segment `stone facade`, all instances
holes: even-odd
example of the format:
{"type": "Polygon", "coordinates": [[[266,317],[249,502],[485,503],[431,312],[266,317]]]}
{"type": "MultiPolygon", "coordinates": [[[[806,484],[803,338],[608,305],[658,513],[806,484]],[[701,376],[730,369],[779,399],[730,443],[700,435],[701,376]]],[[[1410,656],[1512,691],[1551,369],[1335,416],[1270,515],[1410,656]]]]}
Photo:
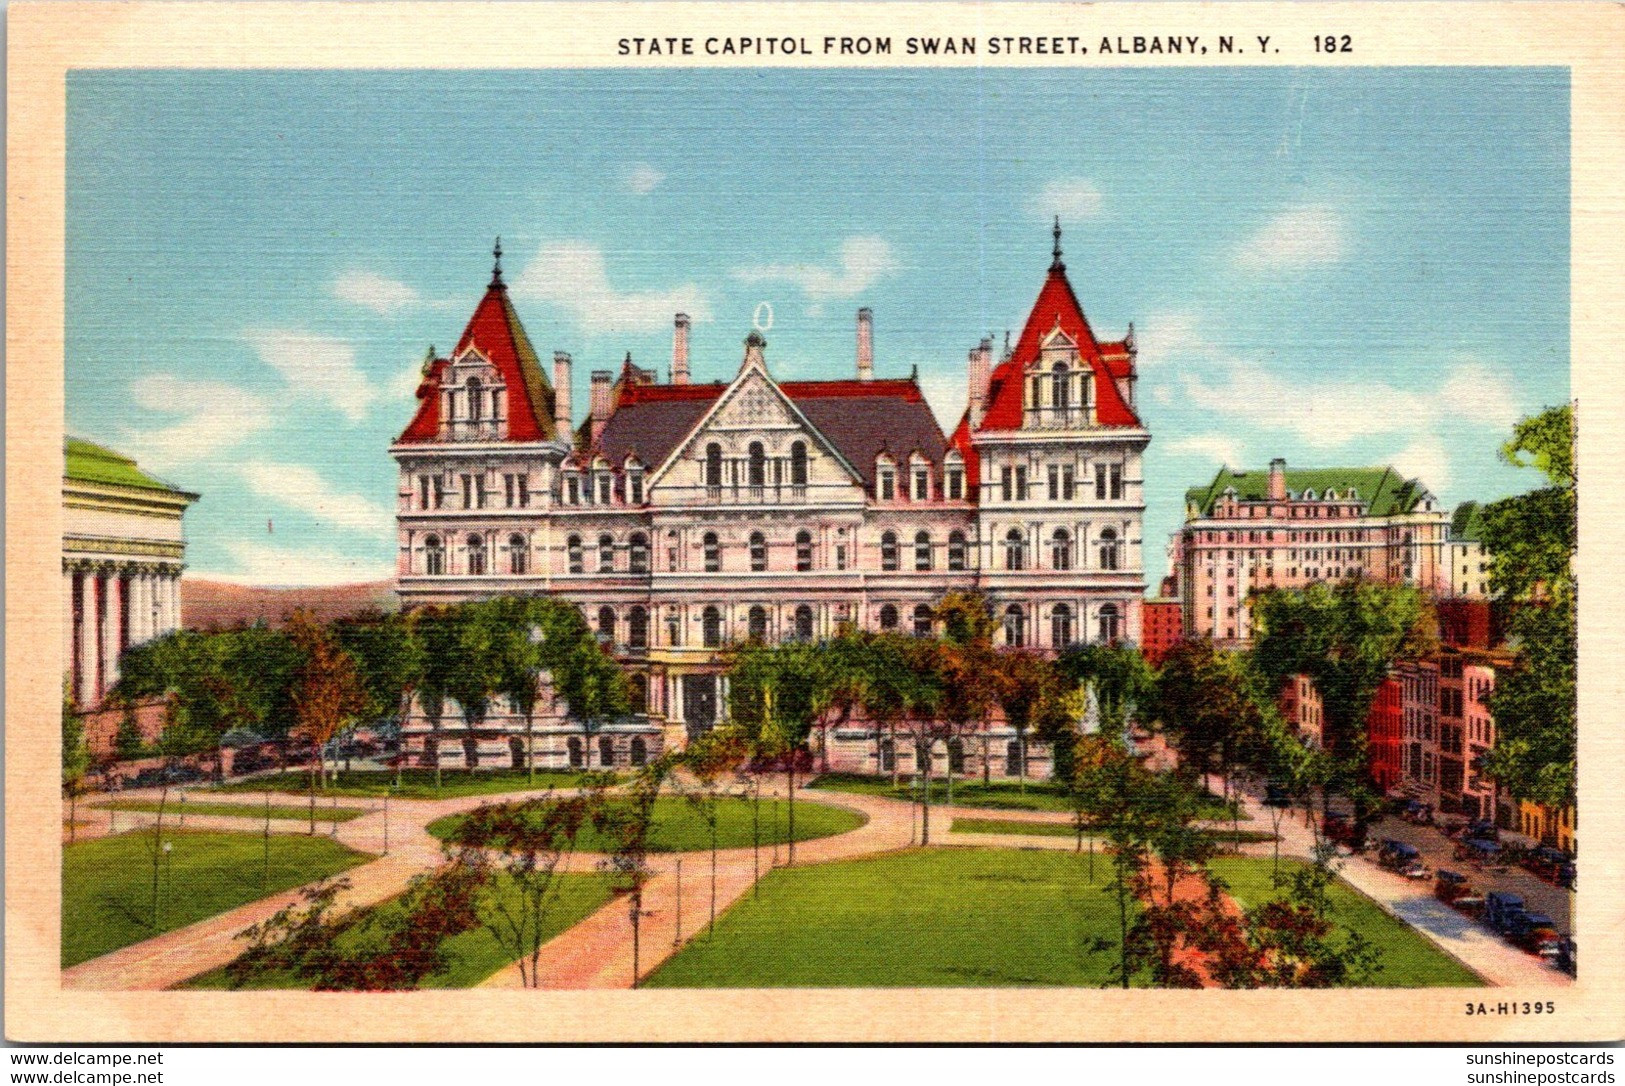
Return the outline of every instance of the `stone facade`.
{"type": "Polygon", "coordinates": [[[140,470],[135,461],[90,442],[69,438],[65,443],[63,565],[65,624],[64,663],[73,696],[82,710],[94,710],[118,678],[119,656],[126,650],[179,628],[181,621],[179,583],[184,565],[183,513],[198,497],[140,470]]]}
{"type": "MultiPolygon", "coordinates": [[[[728,381],[693,383],[687,316],[675,317],[670,384],[632,362],[591,373],[589,416],[575,426],[568,409],[573,359],[557,351],[549,383],[497,270],[454,352],[425,359],[417,415],[390,450],[399,467],[397,589],[405,607],[515,593],[558,593],[574,601],[632,676],[637,712],[677,745],[724,719],[728,694],[721,653],[734,641],[827,638],[845,626],[926,634],[933,631],[932,606],[949,590],[982,590],[996,609],[1002,643],[1050,652],[1084,641],[1139,641],[1142,594],[1142,453],[1150,437],[1134,410],[1134,340],[1097,341],[1067,280],[1058,234],[1052,266],[1019,340],[995,365],[991,341],[983,340],[968,354],[968,409],[950,436],[939,428],[915,378],[877,378],[871,311],[858,311],[855,377],[838,381],[789,381],[772,374],[765,336],[752,331],[728,381]]],[[[871,731],[855,741],[874,757],[876,736],[871,731]]]]}

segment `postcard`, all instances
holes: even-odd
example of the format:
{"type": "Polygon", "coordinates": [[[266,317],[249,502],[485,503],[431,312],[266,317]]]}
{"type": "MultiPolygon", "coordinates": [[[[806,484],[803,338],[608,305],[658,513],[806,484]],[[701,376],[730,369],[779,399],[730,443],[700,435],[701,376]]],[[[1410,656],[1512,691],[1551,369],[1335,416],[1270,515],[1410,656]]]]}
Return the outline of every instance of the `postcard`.
{"type": "Polygon", "coordinates": [[[222,1042],[809,1041],[1592,1041],[1620,1037],[1619,667],[1621,237],[1625,18],[1610,4],[60,4],[11,7],[7,420],[7,1036],[20,1041],[222,1042]]]}

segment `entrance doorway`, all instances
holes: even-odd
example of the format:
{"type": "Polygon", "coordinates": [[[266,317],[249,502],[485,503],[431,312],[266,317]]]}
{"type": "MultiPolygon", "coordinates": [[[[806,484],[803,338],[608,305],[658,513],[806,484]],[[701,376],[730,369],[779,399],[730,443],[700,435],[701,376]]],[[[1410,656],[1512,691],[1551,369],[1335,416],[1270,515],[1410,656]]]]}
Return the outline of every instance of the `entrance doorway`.
{"type": "Polygon", "coordinates": [[[696,738],[711,730],[716,725],[718,706],[717,687],[718,677],[714,675],[685,675],[683,679],[684,712],[689,739],[696,738]]]}

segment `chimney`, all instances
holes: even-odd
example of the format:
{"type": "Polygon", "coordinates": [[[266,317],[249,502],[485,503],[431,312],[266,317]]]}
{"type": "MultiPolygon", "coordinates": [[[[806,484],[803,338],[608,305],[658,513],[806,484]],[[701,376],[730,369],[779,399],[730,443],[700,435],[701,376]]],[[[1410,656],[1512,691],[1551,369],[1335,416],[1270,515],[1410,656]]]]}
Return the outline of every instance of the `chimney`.
{"type": "Polygon", "coordinates": [[[992,338],[984,338],[976,349],[971,350],[968,355],[968,407],[971,427],[980,426],[985,410],[985,401],[992,367],[992,338]]]}
{"type": "Polygon", "coordinates": [[[610,413],[612,381],[613,374],[607,370],[594,370],[591,374],[589,409],[591,429],[590,433],[592,445],[597,445],[610,413]]]}
{"type": "Polygon", "coordinates": [[[571,423],[572,397],[571,378],[572,359],[569,353],[557,350],[554,355],[554,387],[555,395],[554,422],[557,439],[567,443],[572,440],[571,423]]]}
{"type": "Polygon", "coordinates": [[[1271,501],[1284,501],[1287,496],[1285,474],[1286,461],[1282,458],[1274,458],[1270,463],[1268,490],[1268,496],[1271,501]]]}
{"type": "Polygon", "coordinates": [[[675,317],[671,374],[671,383],[675,385],[686,385],[690,383],[689,357],[688,358],[690,317],[684,313],[677,313],[675,317]]]}
{"type": "Polygon", "coordinates": [[[857,315],[857,378],[861,381],[872,381],[873,375],[872,312],[868,307],[859,308],[857,315]]]}

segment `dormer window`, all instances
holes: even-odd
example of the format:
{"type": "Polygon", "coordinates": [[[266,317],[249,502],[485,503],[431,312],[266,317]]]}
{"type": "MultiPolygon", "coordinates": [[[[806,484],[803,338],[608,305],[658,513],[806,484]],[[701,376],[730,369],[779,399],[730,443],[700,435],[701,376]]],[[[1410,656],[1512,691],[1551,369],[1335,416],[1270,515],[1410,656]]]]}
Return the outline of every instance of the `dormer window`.
{"type": "Polygon", "coordinates": [[[928,462],[921,455],[917,454],[911,458],[910,468],[911,486],[911,498],[915,501],[928,501],[930,497],[930,470],[928,462]]]}
{"type": "Polygon", "coordinates": [[[964,500],[964,471],[962,459],[957,452],[950,452],[945,459],[944,476],[944,489],[946,499],[952,501],[964,500]]]}
{"type": "Polygon", "coordinates": [[[631,505],[642,505],[644,501],[644,470],[642,464],[634,457],[629,457],[625,463],[624,470],[627,503],[631,505]]]}
{"type": "Polygon", "coordinates": [[[792,444],[790,452],[790,481],[792,486],[806,486],[808,481],[808,456],[806,443],[798,440],[792,444]]]}
{"type": "Polygon", "coordinates": [[[876,473],[876,494],[878,499],[882,501],[894,501],[896,496],[896,484],[895,465],[888,456],[883,455],[877,462],[876,473]]]}

